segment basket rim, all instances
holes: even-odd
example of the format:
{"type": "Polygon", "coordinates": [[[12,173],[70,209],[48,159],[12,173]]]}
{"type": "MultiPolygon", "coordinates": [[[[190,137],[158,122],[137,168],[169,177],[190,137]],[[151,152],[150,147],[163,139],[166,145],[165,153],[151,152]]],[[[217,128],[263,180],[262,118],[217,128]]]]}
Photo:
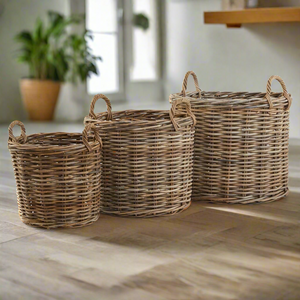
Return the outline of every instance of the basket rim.
{"type": "MultiPolygon", "coordinates": [[[[257,92],[230,92],[226,91],[222,92],[218,91],[201,91],[201,98],[195,96],[200,94],[196,91],[191,92],[187,92],[185,98],[180,91],[180,93],[176,93],[170,94],[169,98],[169,102],[171,103],[179,98],[184,98],[189,99],[190,103],[197,104],[206,104],[205,107],[221,107],[223,108],[227,106],[232,108],[241,109],[243,108],[248,109],[265,109],[269,110],[271,109],[268,102],[266,98],[267,93],[257,92]]],[[[273,92],[269,95],[274,99],[274,108],[279,108],[277,107],[282,103],[286,108],[290,101],[284,96],[282,92],[273,92]]],[[[292,101],[292,97],[290,93],[289,95],[292,101]]]]}
{"type": "MultiPolygon", "coordinates": [[[[129,120],[130,116],[129,115],[127,120],[124,116],[119,119],[107,120],[103,120],[98,118],[107,116],[107,112],[103,112],[97,113],[95,114],[97,118],[95,120],[91,115],[87,115],[84,119],[84,122],[91,121],[99,123],[114,124],[128,124],[135,125],[142,124],[157,125],[160,123],[164,124],[162,123],[170,122],[171,126],[172,122],[169,116],[170,111],[168,110],[139,110],[129,109],[127,110],[113,111],[112,114],[113,117],[119,114],[130,113],[145,114],[150,113],[154,114],[156,113],[165,114],[166,118],[162,119],[158,118],[158,119],[149,120],[141,118],[140,119],[136,118],[135,120],[134,116],[131,120],[129,120]]],[[[184,113],[183,114],[179,114],[174,118],[178,119],[176,118],[183,120],[190,120],[191,122],[191,127],[193,123],[192,118],[184,113]]]]}
{"type": "MultiPolygon", "coordinates": [[[[44,145],[41,143],[30,143],[34,139],[42,139],[48,136],[48,137],[55,136],[59,139],[63,139],[63,137],[78,137],[82,139],[82,133],[55,132],[48,133],[37,133],[28,135],[26,143],[22,143],[22,136],[17,137],[17,142],[9,140],[8,143],[8,147],[9,149],[13,148],[17,148],[21,150],[33,150],[36,152],[53,152],[57,153],[75,150],[81,150],[79,151],[88,150],[84,144],[82,140],[78,140],[78,144],[74,143],[67,145],[61,145],[57,144],[49,145],[50,144],[44,145]]],[[[93,148],[97,144],[98,147],[99,143],[96,139],[95,141],[87,141],[93,148]]]]}
{"type": "MultiPolygon", "coordinates": [[[[192,71],[188,71],[185,75],[183,80],[181,92],[176,94],[171,94],[169,97],[169,102],[172,103],[177,100],[181,97],[182,99],[186,97],[190,99],[190,104],[192,101],[195,106],[197,101],[197,100],[204,99],[202,100],[208,99],[215,100],[214,103],[210,103],[211,108],[217,104],[221,107],[226,105],[226,104],[238,106],[242,107],[241,102],[237,102],[238,98],[241,101],[243,97],[243,104],[246,104],[247,100],[251,102],[251,106],[253,107],[253,104],[260,104],[255,106],[258,108],[265,108],[266,102],[269,104],[267,106],[271,111],[274,107],[274,102],[278,106],[278,102],[283,100],[287,101],[287,106],[285,110],[288,112],[292,103],[292,99],[291,94],[288,93],[287,88],[285,83],[281,77],[277,75],[272,75],[268,80],[266,86],[266,93],[254,92],[230,92],[226,91],[222,92],[206,92],[201,90],[199,86],[197,75],[192,71]],[[190,76],[192,76],[194,83],[196,91],[187,93],[188,80],[190,76]],[[275,93],[272,90],[272,83],[274,80],[278,81],[282,89],[281,93],[275,93]],[[258,103],[253,103],[255,99],[258,103]],[[262,98],[264,102],[261,103],[262,98]],[[282,98],[279,97],[282,94],[282,98]],[[271,99],[273,96],[273,100],[271,99]]],[[[247,107],[248,110],[251,107],[247,107]]]]}
{"type": "MultiPolygon", "coordinates": [[[[237,95],[242,95],[247,94],[253,96],[258,95],[260,96],[256,98],[265,99],[267,94],[266,92],[262,92],[254,91],[256,92],[242,91],[206,91],[202,90],[201,93],[201,98],[196,98],[192,97],[195,99],[205,99],[209,98],[204,96],[207,95],[213,95],[222,94],[226,95],[227,94],[232,95],[236,94],[237,95]]],[[[175,93],[171,93],[170,95],[184,98],[191,97],[191,95],[198,94],[199,96],[199,92],[195,91],[187,91],[185,96],[183,96],[182,92],[175,93]]],[[[282,92],[271,92],[271,96],[275,98],[285,97],[284,96],[282,92]]],[[[237,98],[227,97],[223,97],[226,99],[239,99],[237,98]]],[[[223,99],[223,98],[219,98],[219,99],[223,99]]],[[[291,96],[290,92],[289,95],[291,96]]]]}

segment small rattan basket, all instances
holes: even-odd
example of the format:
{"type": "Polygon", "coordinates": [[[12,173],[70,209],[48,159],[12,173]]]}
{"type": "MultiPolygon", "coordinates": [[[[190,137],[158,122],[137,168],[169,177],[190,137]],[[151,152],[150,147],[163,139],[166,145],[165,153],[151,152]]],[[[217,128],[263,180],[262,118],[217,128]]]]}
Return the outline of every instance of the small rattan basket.
{"type": "Polygon", "coordinates": [[[94,97],[91,104],[89,116],[85,117],[85,124],[94,124],[103,140],[103,155],[101,207],[101,212],[120,216],[151,217],[174,214],[179,212],[189,207],[191,199],[193,153],[195,116],[191,113],[189,101],[181,100],[175,101],[170,111],[150,110],[129,110],[112,113],[110,101],[106,96],[99,94],[94,97]],[[95,114],[94,109],[96,101],[101,98],[105,100],[107,107],[107,112],[95,114]],[[186,106],[187,112],[183,114],[177,114],[176,108],[179,103],[186,106]]]}
{"type": "Polygon", "coordinates": [[[288,195],[288,150],[289,128],[289,111],[292,100],[282,79],[277,76],[273,76],[268,80],[266,93],[230,92],[205,92],[200,90],[195,72],[189,71],[184,78],[181,93],[169,95],[171,103],[183,98],[191,102],[192,112],[196,115],[197,123],[195,137],[195,150],[193,188],[192,200],[206,200],[215,202],[238,203],[249,203],[273,201],[288,195]],[[271,84],[274,79],[278,80],[282,87],[284,93],[271,93],[271,84]],[[188,76],[193,75],[196,92],[186,92],[188,76]]]}
{"type": "Polygon", "coordinates": [[[98,219],[100,207],[100,184],[102,151],[101,153],[102,142],[97,131],[92,135],[88,133],[93,129],[91,125],[87,126],[82,133],[43,133],[26,136],[24,124],[19,121],[15,121],[10,124],[8,146],[11,154],[17,187],[17,193],[19,216],[25,224],[44,228],[73,227],[79,227],[91,224],[98,219]],[[18,137],[14,137],[12,130],[15,125],[20,125],[22,134],[18,137]]]}

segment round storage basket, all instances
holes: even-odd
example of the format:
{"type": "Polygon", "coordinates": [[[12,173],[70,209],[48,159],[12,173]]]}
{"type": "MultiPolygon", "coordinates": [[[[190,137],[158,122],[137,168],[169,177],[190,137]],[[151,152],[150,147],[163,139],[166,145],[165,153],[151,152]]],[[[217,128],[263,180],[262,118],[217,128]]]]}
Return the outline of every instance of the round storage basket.
{"type": "Polygon", "coordinates": [[[101,149],[102,143],[98,133],[90,134],[92,125],[87,126],[82,133],[43,133],[26,136],[24,124],[18,121],[10,123],[8,146],[12,159],[17,187],[18,209],[21,220],[26,224],[44,228],[73,227],[79,227],[91,224],[98,219],[100,207],[100,190],[101,162],[102,156],[101,149]],[[22,134],[18,137],[14,137],[12,130],[15,125],[20,125],[22,134]]]}
{"type": "MultiPolygon", "coordinates": [[[[183,98],[191,102],[192,112],[196,115],[197,123],[195,137],[195,150],[193,188],[192,200],[207,200],[215,202],[240,203],[249,203],[273,201],[284,197],[288,192],[288,150],[289,128],[289,111],[292,100],[282,79],[277,76],[273,76],[268,80],[266,93],[230,92],[205,92],[200,90],[195,72],[188,71],[184,79],[181,93],[170,95],[170,103],[183,98]],[[274,79],[278,80],[282,87],[284,93],[271,93],[271,84],[274,79]],[[193,75],[196,92],[186,92],[188,76],[193,75]]],[[[186,109],[181,106],[182,112],[186,109]]]]}
{"type": "Polygon", "coordinates": [[[170,111],[140,110],[131,110],[116,112],[112,112],[110,101],[106,96],[99,94],[94,97],[91,104],[89,116],[85,117],[85,124],[94,124],[103,140],[103,150],[101,212],[121,216],[146,217],[152,217],[173,214],[177,213],[189,207],[191,199],[194,134],[195,116],[191,113],[189,101],[181,100],[175,101],[170,111]],[[101,98],[105,100],[107,107],[107,112],[95,114],[94,109],[96,101],[101,98]],[[187,109],[187,113],[177,115],[176,106],[180,104],[184,104],[187,109]]]}

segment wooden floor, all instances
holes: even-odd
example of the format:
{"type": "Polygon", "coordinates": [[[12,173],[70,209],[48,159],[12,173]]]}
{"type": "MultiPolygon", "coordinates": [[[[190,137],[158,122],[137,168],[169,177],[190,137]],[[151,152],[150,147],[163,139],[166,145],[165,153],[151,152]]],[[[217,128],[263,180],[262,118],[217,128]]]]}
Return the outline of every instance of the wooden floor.
{"type": "MultiPolygon", "coordinates": [[[[131,219],[101,216],[95,224],[84,228],[64,230],[44,230],[32,228],[22,223],[18,216],[13,171],[7,146],[7,126],[1,126],[0,131],[0,192],[0,299],[129,299],[189,299],[300,299],[300,155],[293,154],[290,158],[290,182],[291,192],[286,199],[269,204],[255,205],[216,205],[204,203],[193,203],[190,209],[177,216],[152,219],[131,219]]],[[[39,125],[27,124],[27,133],[59,131],[82,131],[81,125],[39,125]]]]}

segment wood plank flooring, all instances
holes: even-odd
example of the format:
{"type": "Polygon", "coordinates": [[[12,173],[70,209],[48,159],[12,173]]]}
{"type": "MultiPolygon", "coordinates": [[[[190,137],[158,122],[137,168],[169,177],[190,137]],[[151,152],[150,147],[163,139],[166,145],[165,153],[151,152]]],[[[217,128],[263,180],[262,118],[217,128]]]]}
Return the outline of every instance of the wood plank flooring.
{"type": "MultiPolygon", "coordinates": [[[[287,198],[270,204],[254,205],[217,205],[206,203],[193,203],[189,209],[177,216],[148,219],[119,218],[102,215],[94,225],[77,229],[51,230],[36,229],[23,224],[18,217],[13,171],[7,146],[7,126],[0,126],[0,299],[129,299],[190,299],[300,299],[300,154],[294,153],[290,155],[290,185],[291,191],[287,198]]],[[[59,131],[82,131],[82,124],[65,125],[53,124],[26,124],[27,133],[59,131]]]]}

